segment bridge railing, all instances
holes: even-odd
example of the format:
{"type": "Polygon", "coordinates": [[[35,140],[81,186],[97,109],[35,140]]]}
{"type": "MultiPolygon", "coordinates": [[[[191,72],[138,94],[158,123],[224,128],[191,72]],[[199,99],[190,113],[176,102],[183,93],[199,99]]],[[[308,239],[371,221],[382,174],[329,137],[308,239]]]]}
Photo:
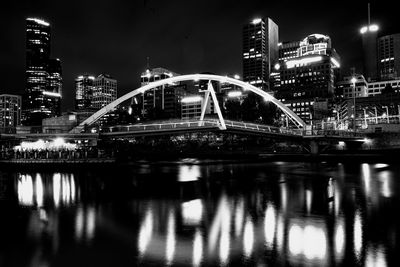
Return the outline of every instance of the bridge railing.
{"type": "Polygon", "coordinates": [[[243,122],[229,121],[225,121],[225,122],[228,127],[245,129],[269,133],[281,134],[290,135],[303,135],[302,130],[288,129],[271,126],[258,124],[243,122]]]}
{"type": "Polygon", "coordinates": [[[150,131],[164,130],[183,129],[188,128],[211,127],[218,127],[219,123],[216,119],[215,121],[211,120],[205,120],[203,121],[186,121],[166,123],[144,124],[122,125],[108,127],[104,127],[102,130],[103,133],[120,132],[131,132],[150,131]]]}
{"type": "Polygon", "coordinates": [[[305,130],[303,135],[306,136],[325,136],[344,137],[365,137],[365,133],[351,131],[339,130],[305,130]]]}

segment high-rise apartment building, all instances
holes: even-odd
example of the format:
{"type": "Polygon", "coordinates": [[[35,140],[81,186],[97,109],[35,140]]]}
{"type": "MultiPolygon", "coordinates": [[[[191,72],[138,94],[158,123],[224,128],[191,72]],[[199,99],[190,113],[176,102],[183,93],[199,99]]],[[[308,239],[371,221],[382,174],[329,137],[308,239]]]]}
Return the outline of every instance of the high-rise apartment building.
{"type": "Polygon", "coordinates": [[[75,109],[78,111],[88,111],[93,110],[92,104],[94,87],[94,83],[95,77],[90,75],[85,74],[85,75],[78,76],[75,80],[75,109]]]}
{"type": "Polygon", "coordinates": [[[381,80],[388,80],[395,79],[400,77],[400,33],[396,34],[388,35],[378,38],[378,62],[379,76],[381,80]]]}
{"type": "Polygon", "coordinates": [[[91,106],[92,108],[97,110],[102,108],[117,99],[117,80],[111,77],[110,75],[106,74],[101,74],[93,80],[93,94],[91,106]]]}
{"type": "Polygon", "coordinates": [[[37,125],[41,124],[41,119],[49,117],[60,115],[61,89],[62,85],[61,70],[61,62],[57,59],[50,59],[50,24],[43,20],[35,18],[26,18],[26,87],[23,99],[23,113],[24,123],[28,125],[37,125]]]}
{"type": "Polygon", "coordinates": [[[255,20],[243,26],[243,45],[242,49],[243,63],[243,80],[255,86],[264,90],[270,90],[269,80],[272,68],[278,61],[278,50],[279,30],[277,25],[270,18],[258,19],[253,19],[255,20]]]}

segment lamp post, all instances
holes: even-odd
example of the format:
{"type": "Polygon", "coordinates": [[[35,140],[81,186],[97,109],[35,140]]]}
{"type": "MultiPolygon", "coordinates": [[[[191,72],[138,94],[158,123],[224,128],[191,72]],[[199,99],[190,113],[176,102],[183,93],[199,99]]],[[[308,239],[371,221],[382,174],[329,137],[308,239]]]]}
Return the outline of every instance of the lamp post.
{"type": "Polygon", "coordinates": [[[355,133],[356,129],[356,100],[355,101],[356,95],[356,86],[355,86],[357,79],[354,77],[353,76],[351,80],[353,87],[353,117],[354,115],[353,120],[353,130],[355,133]]]}
{"type": "Polygon", "coordinates": [[[375,124],[378,124],[377,109],[375,105],[374,109],[375,111],[375,124]]]}

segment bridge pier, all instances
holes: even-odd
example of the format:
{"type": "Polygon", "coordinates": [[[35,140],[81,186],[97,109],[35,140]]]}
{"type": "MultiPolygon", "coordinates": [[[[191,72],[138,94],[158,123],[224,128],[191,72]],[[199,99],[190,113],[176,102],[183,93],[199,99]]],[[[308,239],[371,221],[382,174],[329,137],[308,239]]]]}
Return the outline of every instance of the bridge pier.
{"type": "Polygon", "coordinates": [[[318,156],[320,151],[319,147],[319,143],[315,140],[310,140],[310,144],[309,142],[310,148],[310,154],[313,156],[318,156]]]}

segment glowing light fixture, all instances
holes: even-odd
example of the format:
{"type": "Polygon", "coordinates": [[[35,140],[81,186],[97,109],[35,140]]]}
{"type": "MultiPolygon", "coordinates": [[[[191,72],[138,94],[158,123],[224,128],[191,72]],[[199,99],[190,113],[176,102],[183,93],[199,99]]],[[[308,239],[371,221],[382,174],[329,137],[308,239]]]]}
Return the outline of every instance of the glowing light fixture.
{"type": "Polygon", "coordinates": [[[46,91],[43,91],[43,95],[45,95],[55,97],[61,97],[61,94],[59,93],[50,92],[46,91]]]}
{"type": "Polygon", "coordinates": [[[50,24],[43,20],[35,18],[27,18],[28,21],[33,21],[41,25],[47,26],[51,25],[50,24]]]}
{"type": "Polygon", "coordinates": [[[235,79],[240,79],[240,75],[236,74],[234,76],[235,79]]]}
{"type": "Polygon", "coordinates": [[[340,64],[335,58],[331,57],[331,61],[335,66],[336,68],[340,68],[340,64]]]}
{"type": "Polygon", "coordinates": [[[228,93],[228,97],[230,98],[234,98],[242,96],[242,92],[238,91],[232,91],[228,93]]]}
{"type": "Polygon", "coordinates": [[[255,24],[257,24],[261,22],[263,20],[260,18],[257,18],[253,19],[252,23],[255,24]]]}
{"type": "Polygon", "coordinates": [[[288,61],[286,63],[288,69],[293,68],[296,66],[300,65],[304,65],[321,61],[322,59],[322,57],[321,56],[318,56],[314,57],[309,57],[301,59],[288,61]]]}
{"type": "Polygon", "coordinates": [[[186,97],[182,99],[182,103],[192,103],[201,102],[203,98],[200,96],[189,96],[191,97],[186,97]]]}

